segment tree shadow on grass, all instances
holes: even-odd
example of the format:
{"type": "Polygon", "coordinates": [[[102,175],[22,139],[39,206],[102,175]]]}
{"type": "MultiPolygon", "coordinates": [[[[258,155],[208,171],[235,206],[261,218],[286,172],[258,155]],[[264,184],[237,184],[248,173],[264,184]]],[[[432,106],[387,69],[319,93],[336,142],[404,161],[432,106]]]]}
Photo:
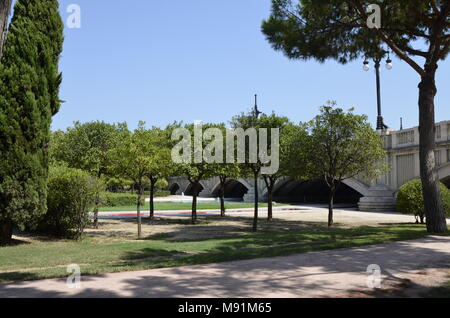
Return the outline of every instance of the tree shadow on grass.
{"type": "Polygon", "coordinates": [[[384,274],[402,282],[401,274],[418,268],[437,267],[448,268],[450,251],[437,248],[426,248],[428,243],[443,243],[442,238],[428,237],[415,244],[408,242],[399,242],[368,247],[340,250],[330,250],[318,253],[299,254],[285,257],[213,264],[190,267],[179,267],[137,272],[123,273],[117,276],[111,275],[82,276],[83,288],[75,293],[70,292],[62,285],[66,282],[61,279],[52,291],[37,282],[28,282],[0,285],[0,297],[157,297],[319,297],[343,297],[350,291],[356,291],[360,297],[403,297],[395,294],[371,294],[366,285],[367,277],[366,269],[369,264],[379,264],[384,274]]]}
{"type": "MultiPolygon", "coordinates": [[[[249,217],[237,217],[229,216],[223,217],[217,216],[199,217],[199,222],[193,226],[190,221],[183,223],[184,227],[173,228],[171,232],[166,233],[163,239],[172,242],[181,242],[202,241],[213,240],[222,238],[256,234],[252,230],[253,218],[249,217]]],[[[270,223],[265,220],[260,220],[257,233],[261,233],[281,231],[289,231],[301,229],[316,228],[323,227],[325,223],[316,222],[294,221],[290,221],[279,219],[273,219],[270,223]]],[[[146,239],[158,239],[161,237],[157,234],[146,237],[146,239]]]]}
{"type": "MultiPolygon", "coordinates": [[[[67,291],[64,280],[59,280],[53,289],[35,282],[28,282],[0,285],[0,297],[127,297],[298,297],[343,297],[350,291],[362,292],[361,297],[368,297],[367,290],[367,266],[371,264],[379,264],[384,275],[389,275],[400,282],[402,273],[420,268],[437,267],[448,268],[450,251],[441,247],[448,241],[435,237],[427,237],[419,241],[409,242],[400,242],[340,250],[329,250],[318,253],[310,253],[274,258],[221,263],[190,267],[179,267],[111,275],[82,276],[83,289],[72,293],[67,291]],[[437,243],[431,249],[431,243],[437,243]]],[[[380,293],[372,297],[384,297],[380,293]]],[[[392,294],[387,297],[398,297],[392,294]]]]}
{"type": "Polygon", "coordinates": [[[5,247],[10,247],[23,245],[27,245],[32,244],[28,241],[27,241],[19,239],[13,238],[9,244],[1,245],[0,244],[0,248],[5,247]]]}

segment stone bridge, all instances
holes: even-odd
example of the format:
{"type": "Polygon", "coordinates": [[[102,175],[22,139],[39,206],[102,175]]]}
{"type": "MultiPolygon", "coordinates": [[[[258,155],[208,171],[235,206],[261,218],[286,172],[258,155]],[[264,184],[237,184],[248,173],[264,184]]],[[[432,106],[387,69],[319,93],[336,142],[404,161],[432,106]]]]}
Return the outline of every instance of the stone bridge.
{"type": "MultiPolygon", "coordinates": [[[[360,179],[347,179],[338,192],[336,198],[336,203],[358,203],[359,209],[363,211],[390,211],[395,210],[395,199],[398,189],[405,183],[412,179],[420,177],[419,162],[419,134],[418,127],[396,131],[389,129],[381,133],[387,154],[386,161],[390,168],[390,172],[376,180],[371,181],[360,179]]],[[[320,181],[296,180],[288,178],[283,178],[276,183],[274,191],[274,200],[281,202],[326,202],[329,194],[326,185],[320,181]]],[[[440,180],[450,188],[450,121],[445,121],[436,124],[435,134],[436,138],[436,148],[435,152],[437,168],[440,180]]],[[[200,181],[200,189],[194,189],[188,180],[184,177],[171,177],[169,181],[169,189],[172,194],[182,194],[191,195],[194,190],[200,191],[200,197],[217,197],[219,190],[219,177],[200,181]]],[[[225,197],[231,200],[242,200],[246,202],[253,202],[255,193],[254,181],[250,179],[241,178],[228,181],[225,188],[225,197]]],[[[267,190],[264,182],[261,178],[258,182],[258,193],[261,201],[267,201],[267,190]]]]}

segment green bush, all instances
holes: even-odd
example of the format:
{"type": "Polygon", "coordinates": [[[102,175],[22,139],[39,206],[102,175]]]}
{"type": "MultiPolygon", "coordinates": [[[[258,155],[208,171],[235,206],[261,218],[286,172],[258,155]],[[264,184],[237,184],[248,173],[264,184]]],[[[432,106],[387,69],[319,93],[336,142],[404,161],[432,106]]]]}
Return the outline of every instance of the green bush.
{"type": "Polygon", "coordinates": [[[79,239],[85,228],[89,222],[89,211],[93,206],[95,201],[96,181],[85,172],[80,170],[59,166],[51,167],[49,173],[47,202],[48,210],[40,222],[38,230],[46,234],[59,237],[79,239]]]}
{"type": "MultiPolygon", "coordinates": [[[[137,204],[137,195],[130,193],[118,193],[106,192],[103,196],[101,206],[110,207],[133,206],[137,204]]],[[[166,196],[170,195],[170,191],[156,190],[154,196],[159,197],[166,196]]],[[[145,200],[149,195],[149,191],[145,191],[142,200],[143,204],[145,200]]]]}
{"type": "MultiPolygon", "coordinates": [[[[424,223],[425,216],[424,211],[424,203],[422,191],[422,184],[420,179],[415,179],[404,184],[399,190],[397,198],[397,210],[402,213],[406,214],[410,214],[415,215],[417,223],[419,222],[424,223]]],[[[444,184],[440,183],[440,188],[445,211],[446,215],[450,217],[450,191],[444,184]]]]}
{"type": "MultiPolygon", "coordinates": [[[[154,197],[163,197],[170,196],[171,194],[171,192],[166,190],[155,190],[154,197]]],[[[145,194],[147,198],[148,197],[150,193],[151,192],[147,190],[146,192],[145,190],[145,194]]]]}
{"type": "Polygon", "coordinates": [[[137,196],[136,194],[126,193],[118,193],[106,192],[103,197],[103,199],[102,206],[111,207],[125,206],[129,206],[136,205],[137,201],[137,196]]]}

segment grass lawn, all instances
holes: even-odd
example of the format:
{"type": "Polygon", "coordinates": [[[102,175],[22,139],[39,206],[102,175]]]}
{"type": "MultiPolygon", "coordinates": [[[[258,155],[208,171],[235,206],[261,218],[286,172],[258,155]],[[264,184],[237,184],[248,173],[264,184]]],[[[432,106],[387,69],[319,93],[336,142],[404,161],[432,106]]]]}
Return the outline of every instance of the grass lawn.
{"type": "MultiPolygon", "coordinates": [[[[181,203],[173,202],[155,202],[155,210],[159,211],[176,210],[191,210],[193,204],[186,202],[188,203],[180,202],[181,203]]],[[[107,207],[100,208],[100,212],[106,212],[125,211],[123,212],[132,211],[136,211],[136,206],[135,205],[131,206],[107,207]]],[[[227,202],[225,205],[226,209],[252,208],[255,207],[253,203],[227,202]]],[[[209,203],[197,203],[197,209],[201,210],[214,209],[220,209],[220,202],[213,202],[209,203]]],[[[142,208],[144,210],[149,210],[149,204],[147,201],[142,208]]],[[[260,203],[259,206],[262,207],[267,207],[267,203],[260,203]]]]}
{"type": "MultiPolygon", "coordinates": [[[[0,248],[0,282],[40,279],[55,277],[67,277],[66,264],[79,264],[83,275],[110,272],[115,272],[187,265],[212,263],[237,260],[286,255],[297,253],[375,244],[394,241],[420,238],[428,235],[422,225],[405,224],[401,225],[345,228],[337,228],[329,229],[319,224],[308,224],[301,228],[289,228],[273,231],[226,233],[219,237],[216,229],[216,236],[179,240],[172,232],[149,235],[146,239],[137,241],[131,237],[116,236],[112,239],[101,235],[95,236],[89,232],[81,242],[58,240],[33,239],[26,243],[0,248]]],[[[196,231],[210,229],[210,219],[194,226],[182,225],[196,231]]]]}

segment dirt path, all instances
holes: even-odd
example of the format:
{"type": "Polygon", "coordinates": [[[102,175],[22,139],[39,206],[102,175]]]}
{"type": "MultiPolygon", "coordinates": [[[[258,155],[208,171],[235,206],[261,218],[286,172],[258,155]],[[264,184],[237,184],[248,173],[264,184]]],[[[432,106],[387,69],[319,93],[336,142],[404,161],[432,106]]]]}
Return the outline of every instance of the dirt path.
{"type": "Polygon", "coordinates": [[[206,265],[159,269],[145,271],[117,273],[82,277],[81,289],[69,289],[64,278],[30,282],[21,282],[9,284],[0,284],[0,297],[222,297],[332,297],[401,296],[413,296],[430,286],[435,286],[449,279],[450,259],[450,237],[428,237],[423,239],[347,249],[314,252],[283,257],[259,259],[206,265]],[[368,274],[365,272],[370,264],[380,265],[382,275],[381,289],[372,289],[367,287],[368,274]],[[398,293],[399,289],[405,293],[398,293]]]}

